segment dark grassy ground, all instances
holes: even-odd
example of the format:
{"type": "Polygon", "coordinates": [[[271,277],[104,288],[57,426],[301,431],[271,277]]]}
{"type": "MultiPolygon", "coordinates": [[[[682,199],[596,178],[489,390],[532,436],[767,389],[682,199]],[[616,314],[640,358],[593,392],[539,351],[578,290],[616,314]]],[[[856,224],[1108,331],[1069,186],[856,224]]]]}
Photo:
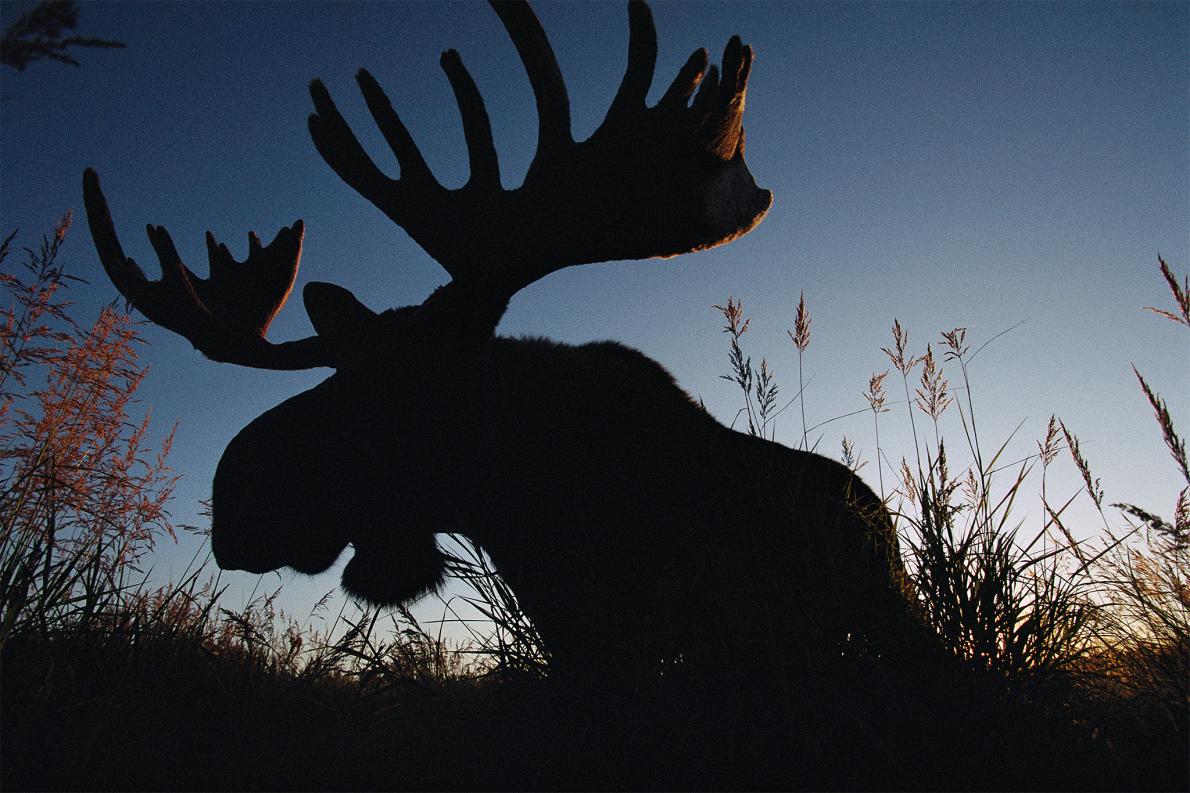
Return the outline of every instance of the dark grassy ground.
{"type": "Polygon", "coordinates": [[[354,684],[295,679],[169,641],[117,647],[90,640],[13,640],[4,648],[0,785],[6,790],[561,789],[772,789],[1185,790],[1188,784],[1184,735],[1138,706],[1134,712],[1075,696],[1057,681],[1026,696],[974,678],[939,679],[910,693],[876,669],[853,669],[782,685],[719,687],[712,695],[687,685],[654,688],[628,698],[587,694],[552,681],[425,684],[393,682],[366,695],[354,684]]]}

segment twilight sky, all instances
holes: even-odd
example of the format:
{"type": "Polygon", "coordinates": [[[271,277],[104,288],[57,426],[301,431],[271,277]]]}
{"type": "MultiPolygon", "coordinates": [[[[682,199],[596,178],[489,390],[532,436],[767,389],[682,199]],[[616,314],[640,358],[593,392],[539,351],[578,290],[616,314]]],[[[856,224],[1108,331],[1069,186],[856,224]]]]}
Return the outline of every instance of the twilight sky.
{"type": "MultiPolygon", "coordinates": [[[[980,436],[992,451],[1008,438],[1007,462],[1028,456],[1054,412],[1077,434],[1111,501],[1130,501],[1169,517],[1179,480],[1128,365],[1133,362],[1167,400],[1184,434],[1190,427],[1190,352],[1186,331],[1140,308],[1171,303],[1156,266],[1160,252],[1179,275],[1190,269],[1190,5],[1183,3],[913,4],[655,2],[660,55],[650,101],[655,101],[692,50],[705,45],[715,61],[735,32],[756,50],[745,119],[750,170],[776,196],[769,216],[752,234],[724,248],[671,260],[604,264],[558,272],[515,296],[501,333],[543,335],[570,342],[609,338],[637,347],[662,363],[721,420],[730,424],[740,402],[726,380],[726,340],[713,305],[734,294],[753,318],[744,349],[774,368],[787,398],[797,391],[797,356],[786,334],[802,289],[814,321],[805,363],[807,421],[812,425],[862,409],[867,377],[890,366],[882,351],[895,317],[908,329],[915,353],[953,327],[965,326],[974,348],[1014,325],[975,359],[970,370],[980,436]]],[[[320,76],[377,164],[398,173],[355,88],[353,73],[365,65],[383,85],[441,182],[454,188],[466,180],[466,152],[456,106],[437,57],[446,48],[458,49],[488,103],[505,187],[519,185],[537,140],[534,100],[513,46],[487,5],[468,3],[120,3],[82,3],[80,34],[124,41],[125,51],[79,50],[80,70],[48,62],[0,75],[0,232],[19,227],[29,245],[69,207],[79,211],[64,252],[72,273],[92,281],[71,291],[87,320],[116,294],[102,273],[81,213],[81,173],[89,165],[99,170],[126,252],[156,274],[143,224],[164,224],[190,267],[205,274],[205,229],[243,256],[250,228],[269,241],[278,228],[303,217],[307,231],[299,283],[326,279],[348,287],[374,309],[421,302],[447,276],[407,235],[335,176],[307,138],[308,80],[320,76]]],[[[224,445],[251,417],[325,377],[325,372],[267,373],[211,363],[166,331],[150,328],[142,358],[153,369],[140,393],[162,431],[180,418],[172,463],[183,478],[173,509],[176,520],[192,523],[224,445]]],[[[586,138],[601,120],[626,64],[627,15],[621,2],[536,4],[568,82],[575,138],[586,138]]],[[[871,462],[861,473],[876,486],[871,413],[833,420],[810,433],[820,452],[836,457],[844,433],[871,462]]],[[[913,453],[904,404],[881,418],[881,447],[893,462],[913,453]]],[[[292,581],[289,606],[300,618],[337,577],[292,581]]],[[[308,335],[309,324],[296,298],[272,326],[273,341],[308,335]]],[[[159,553],[157,569],[178,571],[199,543],[186,535],[159,553]]],[[[970,461],[953,408],[942,420],[954,470],[970,461]]],[[[1074,494],[1078,477],[1063,456],[1048,480],[1051,493],[1074,494]]],[[[777,439],[794,445],[802,433],[796,405],[778,419],[777,439]]],[[[1094,535],[1099,516],[1079,506],[1077,532],[1094,535]]],[[[6,1],[0,8],[4,27],[32,4],[6,1]]],[[[1029,529],[1037,526],[1036,500],[1018,513],[1029,529]]],[[[245,574],[229,595],[257,583],[245,574]]]]}

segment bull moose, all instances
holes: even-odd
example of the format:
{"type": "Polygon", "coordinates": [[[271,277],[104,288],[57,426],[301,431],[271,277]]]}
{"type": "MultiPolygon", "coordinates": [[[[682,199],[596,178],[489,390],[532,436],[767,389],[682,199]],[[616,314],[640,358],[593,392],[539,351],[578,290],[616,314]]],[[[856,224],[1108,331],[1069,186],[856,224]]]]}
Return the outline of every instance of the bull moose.
{"type": "Polygon", "coordinates": [[[270,409],[238,433],[221,457],[213,483],[213,553],[220,567],[260,573],[287,566],[310,575],[325,571],[349,544],[355,551],[341,578],[347,592],[372,604],[406,604],[439,587],[446,562],[434,536],[441,531],[466,535],[485,549],[532,619],[559,670],[639,671],[681,659],[697,670],[750,658],[769,664],[839,656],[839,647],[882,647],[911,618],[896,537],[881,500],[844,465],[725,428],[681,390],[659,363],[614,341],[574,345],[494,334],[510,298],[527,285],[563,267],[604,261],[673,256],[724,244],[754,229],[772,205],[745,165],[742,119],[753,52],[733,36],[717,68],[702,49],[692,54],[655,106],[645,106],[658,51],[654,23],[644,2],[629,3],[628,67],[604,121],[586,142],[572,140],[567,90],[543,29],[527,3],[493,5],[528,73],[540,121],[536,153],[521,188],[503,190],[484,101],[455,50],[440,58],[460,109],[470,163],[470,181],[454,190],[440,186],[378,83],[363,69],[356,76],[368,108],[400,166],[399,179],[384,174],[361,147],[321,81],[313,80],[309,132],[321,156],[343,180],[408,232],[451,276],[420,305],[374,313],[341,287],[309,282],[302,294],[315,336],[274,345],[265,334],[295,282],[304,230],[300,220],[265,245],[251,233],[248,258],[241,264],[207,232],[210,277],[199,278],[181,261],[165,228],[147,227],[164,276],[153,282],[122,251],[95,171],[83,174],[85,205],[98,256],[117,289],[150,320],[183,336],[212,360],[268,369],[333,368],[325,382],[270,409]]]}

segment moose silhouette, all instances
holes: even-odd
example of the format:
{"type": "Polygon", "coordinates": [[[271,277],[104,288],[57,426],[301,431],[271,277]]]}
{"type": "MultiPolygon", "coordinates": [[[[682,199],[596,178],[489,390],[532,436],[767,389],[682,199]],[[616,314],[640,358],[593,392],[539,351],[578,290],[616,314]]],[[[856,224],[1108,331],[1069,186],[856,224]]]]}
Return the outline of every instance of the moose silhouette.
{"type": "Polygon", "coordinates": [[[334,368],[333,376],[257,417],[229,443],[214,477],[212,546],[220,567],[261,573],[287,566],[312,575],[326,570],[349,544],[355,551],[341,578],[346,591],[373,604],[408,604],[442,584],[445,562],[434,533],[460,533],[482,545],[517,595],[561,671],[595,670],[611,679],[679,662],[707,670],[749,659],[766,664],[802,664],[853,652],[884,652],[912,620],[895,533],[880,499],[847,468],[828,459],[726,429],[690,398],[658,363],[613,341],[578,345],[494,335],[510,298],[524,286],[563,267],[610,260],[667,257],[724,244],[752,230],[770,209],[771,193],[757,187],[744,159],[743,111],[753,52],[733,36],[717,69],[703,49],[692,54],[655,107],[645,106],[658,51],[651,13],[643,2],[630,2],[628,67],[603,123],[584,143],[572,140],[567,92],[547,38],[527,3],[492,3],[528,73],[540,118],[536,154],[521,188],[502,190],[487,112],[472,79],[454,50],[440,59],[461,111],[472,175],[459,190],[440,186],[377,82],[363,69],[356,76],[369,110],[401,166],[398,180],[383,174],[360,145],[320,81],[312,81],[309,130],[318,152],[342,179],[407,231],[452,277],[418,306],[373,313],[340,286],[310,282],[302,294],[316,336],[276,345],[265,334],[295,282],[304,229],[300,220],[266,246],[252,233],[247,261],[239,263],[208,233],[210,278],[200,278],[182,263],[164,227],[147,228],[164,276],[153,282],[122,251],[95,171],[84,173],[84,200],[96,249],[115,287],[150,320],[182,335],[213,360],[267,369],[334,368]]]}

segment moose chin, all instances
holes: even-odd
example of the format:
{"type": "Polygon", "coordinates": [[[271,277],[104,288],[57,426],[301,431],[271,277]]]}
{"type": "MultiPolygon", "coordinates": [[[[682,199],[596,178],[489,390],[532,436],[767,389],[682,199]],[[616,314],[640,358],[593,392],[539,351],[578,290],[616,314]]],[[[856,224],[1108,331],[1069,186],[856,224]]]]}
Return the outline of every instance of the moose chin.
{"type": "Polygon", "coordinates": [[[849,470],[825,458],[731,431],[712,419],[654,360],[612,341],[572,346],[541,339],[509,339],[494,333],[510,299],[525,286],[563,267],[613,260],[670,257],[727,243],[754,229],[769,209],[773,196],[757,186],[744,160],[743,113],[753,51],[733,36],[716,67],[701,49],[692,54],[654,107],[645,105],[658,50],[648,6],[631,2],[627,69],[604,121],[587,141],[572,140],[567,92],[545,32],[526,3],[493,3],[530,77],[540,121],[536,154],[521,188],[503,190],[484,101],[456,51],[440,59],[460,109],[472,175],[459,190],[440,186],[379,84],[363,69],[356,76],[369,110],[401,168],[396,180],[381,171],[362,147],[320,81],[312,81],[309,131],[317,150],[343,181],[407,231],[451,277],[417,306],[374,313],[343,288],[314,282],[304,288],[305,307],[316,333],[307,339],[273,344],[265,335],[295,283],[305,226],[283,227],[267,247],[251,233],[247,261],[239,262],[208,233],[209,278],[200,278],[182,263],[165,228],[147,227],[164,276],[151,282],[121,248],[98,177],[89,169],[82,180],[89,225],[101,260],[114,285],[150,320],[182,335],[213,360],[264,369],[334,368],[328,380],[264,413],[235,436],[218,465],[213,488],[213,550],[218,565],[257,573],[288,567],[313,575],[326,570],[349,545],[354,551],[341,579],[347,592],[375,604],[407,604],[441,585],[445,564],[435,533],[467,535],[487,551],[538,629],[558,671],[593,670],[611,680],[679,658],[706,671],[750,657],[759,665],[832,659],[848,653],[887,653],[916,628],[894,530],[881,500],[849,470]]]}

